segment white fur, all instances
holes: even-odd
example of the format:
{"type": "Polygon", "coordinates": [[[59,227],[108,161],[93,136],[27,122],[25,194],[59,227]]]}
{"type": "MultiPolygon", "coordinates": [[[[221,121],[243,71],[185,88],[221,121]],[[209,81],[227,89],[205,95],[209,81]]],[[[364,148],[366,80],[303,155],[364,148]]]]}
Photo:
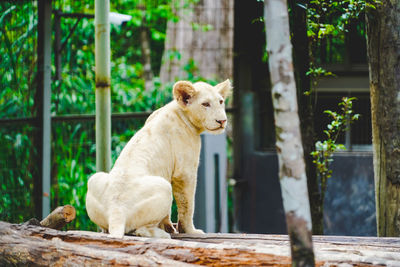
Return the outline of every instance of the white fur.
{"type": "Polygon", "coordinates": [[[172,200],[173,193],[178,207],[179,231],[192,234],[199,234],[204,232],[195,228],[193,222],[194,200],[201,143],[200,133],[206,130],[214,134],[222,133],[226,126],[226,117],[224,105],[224,101],[231,91],[231,81],[227,80],[214,87],[206,83],[200,82],[193,84],[186,81],[177,82],[173,87],[174,100],[165,106],[155,111],[147,120],[143,128],[134,135],[122,151],[109,174],[100,172],[91,176],[88,182],[88,190],[86,200],[86,209],[91,220],[115,237],[122,237],[126,233],[133,232],[141,236],[169,238],[168,232],[175,232],[170,219],[172,200]]]}

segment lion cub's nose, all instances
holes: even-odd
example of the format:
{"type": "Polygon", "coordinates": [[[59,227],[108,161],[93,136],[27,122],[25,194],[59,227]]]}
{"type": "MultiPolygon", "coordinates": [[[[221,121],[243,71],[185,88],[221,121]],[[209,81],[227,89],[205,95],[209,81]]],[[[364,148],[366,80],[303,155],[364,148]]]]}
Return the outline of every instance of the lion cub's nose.
{"type": "Polygon", "coordinates": [[[225,124],[226,120],[216,120],[216,122],[220,124],[222,126],[225,124]]]}

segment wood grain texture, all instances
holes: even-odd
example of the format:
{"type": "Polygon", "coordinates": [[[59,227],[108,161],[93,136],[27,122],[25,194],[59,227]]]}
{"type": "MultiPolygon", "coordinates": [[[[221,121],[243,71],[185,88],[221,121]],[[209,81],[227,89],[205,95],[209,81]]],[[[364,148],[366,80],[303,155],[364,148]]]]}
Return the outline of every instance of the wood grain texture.
{"type": "MultiPolygon", "coordinates": [[[[286,235],[226,234],[209,234],[196,236],[185,234],[173,235],[173,239],[156,239],[128,236],[123,239],[109,238],[106,234],[82,231],[61,231],[30,225],[19,225],[0,222],[0,266],[16,265],[23,266],[29,265],[44,266],[52,265],[63,266],[97,266],[101,265],[124,266],[191,266],[195,265],[216,266],[291,266],[289,240],[286,235]]],[[[397,266],[400,262],[400,238],[352,237],[328,236],[314,236],[313,240],[317,266],[335,266],[345,263],[355,266],[374,266],[378,265],[397,266]]]]}

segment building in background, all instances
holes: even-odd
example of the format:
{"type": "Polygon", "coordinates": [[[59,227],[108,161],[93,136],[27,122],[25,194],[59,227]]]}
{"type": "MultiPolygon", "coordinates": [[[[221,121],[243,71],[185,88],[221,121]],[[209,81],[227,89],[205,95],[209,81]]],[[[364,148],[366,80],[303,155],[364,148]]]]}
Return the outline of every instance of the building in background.
{"type": "MultiPolygon", "coordinates": [[[[233,134],[234,154],[234,168],[233,177],[236,181],[235,192],[235,221],[234,230],[241,232],[262,233],[286,233],[286,228],[278,175],[278,165],[275,150],[275,135],[273,113],[270,93],[269,78],[267,62],[263,61],[265,42],[264,24],[259,19],[263,14],[263,2],[255,1],[234,1],[234,105],[235,109],[233,134]]],[[[363,28],[363,20],[351,24],[342,42],[333,42],[329,40],[319,48],[319,63],[327,70],[333,72],[337,76],[321,79],[315,86],[313,95],[315,123],[315,130],[318,140],[325,138],[323,131],[330,120],[324,110],[337,110],[341,98],[345,96],[358,97],[353,106],[355,112],[361,114],[359,121],[355,122],[339,142],[344,143],[349,150],[334,154],[333,175],[329,180],[325,201],[325,212],[324,216],[325,234],[358,235],[376,235],[375,216],[375,207],[371,141],[371,129],[368,72],[365,40],[358,29],[363,28]]]]}

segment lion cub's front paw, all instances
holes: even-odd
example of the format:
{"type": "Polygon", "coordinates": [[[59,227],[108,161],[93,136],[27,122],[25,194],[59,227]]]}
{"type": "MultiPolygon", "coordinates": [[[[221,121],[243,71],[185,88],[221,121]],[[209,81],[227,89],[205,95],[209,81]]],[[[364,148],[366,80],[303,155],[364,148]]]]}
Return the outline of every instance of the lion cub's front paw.
{"type": "Polygon", "coordinates": [[[194,228],[194,225],[192,224],[187,224],[190,225],[185,227],[184,224],[181,223],[181,221],[178,221],[178,231],[179,233],[196,234],[206,234],[202,230],[194,228]]]}

